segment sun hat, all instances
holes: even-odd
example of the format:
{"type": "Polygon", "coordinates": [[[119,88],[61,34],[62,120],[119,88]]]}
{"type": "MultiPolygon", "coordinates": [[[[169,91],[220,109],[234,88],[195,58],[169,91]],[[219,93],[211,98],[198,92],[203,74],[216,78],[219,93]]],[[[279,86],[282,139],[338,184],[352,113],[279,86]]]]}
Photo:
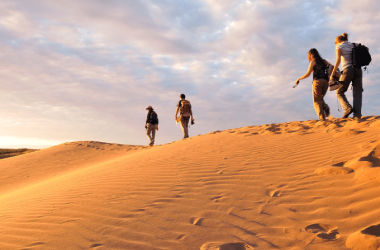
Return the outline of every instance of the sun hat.
{"type": "Polygon", "coordinates": [[[152,106],[148,106],[146,109],[146,110],[151,109],[153,109],[152,106]]]}

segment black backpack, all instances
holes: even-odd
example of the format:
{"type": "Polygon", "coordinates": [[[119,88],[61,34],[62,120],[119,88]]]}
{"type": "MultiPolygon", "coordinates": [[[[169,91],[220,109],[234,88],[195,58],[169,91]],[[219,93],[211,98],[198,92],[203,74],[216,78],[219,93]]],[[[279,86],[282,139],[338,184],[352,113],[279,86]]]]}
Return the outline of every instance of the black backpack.
{"type": "Polygon", "coordinates": [[[150,118],[151,124],[158,124],[158,117],[156,113],[157,112],[152,111],[151,114],[150,118]]]}
{"type": "Polygon", "coordinates": [[[368,47],[365,46],[359,43],[360,44],[357,44],[353,43],[354,47],[352,51],[353,66],[358,69],[364,66],[368,66],[370,63],[372,59],[371,58],[368,47]]]}

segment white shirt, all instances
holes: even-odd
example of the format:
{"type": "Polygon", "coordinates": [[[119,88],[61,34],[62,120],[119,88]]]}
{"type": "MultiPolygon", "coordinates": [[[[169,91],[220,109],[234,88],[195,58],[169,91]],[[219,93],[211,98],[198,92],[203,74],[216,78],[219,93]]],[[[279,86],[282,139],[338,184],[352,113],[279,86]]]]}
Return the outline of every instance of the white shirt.
{"type": "Polygon", "coordinates": [[[354,47],[355,46],[351,43],[347,41],[344,42],[338,45],[336,45],[336,50],[338,50],[338,48],[341,52],[341,55],[342,69],[344,69],[348,67],[353,65],[352,62],[352,50],[354,47]]]}

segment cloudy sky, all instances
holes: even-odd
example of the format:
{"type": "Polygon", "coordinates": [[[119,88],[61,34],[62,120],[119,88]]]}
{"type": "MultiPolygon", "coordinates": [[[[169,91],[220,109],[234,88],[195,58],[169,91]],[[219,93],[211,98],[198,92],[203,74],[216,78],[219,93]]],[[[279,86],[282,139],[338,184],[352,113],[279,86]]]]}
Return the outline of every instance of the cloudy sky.
{"type": "MultiPolygon", "coordinates": [[[[363,115],[380,115],[380,67],[376,62],[380,59],[380,3],[376,0],[351,1],[347,0],[326,0],[316,1],[294,0],[49,0],[0,0],[0,147],[32,147],[39,148],[70,141],[90,140],[127,144],[148,144],[144,129],[147,105],[152,105],[158,113],[160,123],[156,141],[159,145],[183,138],[180,127],[174,121],[175,108],[181,93],[185,93],[192,104],[196,124],[190,128],[190,136],[220,130],[245,126],[301,120],[317,119],[312,103],[311,88],[312,78],[304,79],[297,88],[292,88],[295,80],[306,72],[308,66],[307,53],[310,48],[317,48],[326,60],[335,62],[335,37],[347,31],[350,41],[362,43],[369,47],[373,61],[363,79],[364,85],[363,115]]],[[[328,92],[326,98],[334,117],[340,117],[335,92],[328,92]]],[[[352,90],[347,91],[351,101],[352,90]]]]}

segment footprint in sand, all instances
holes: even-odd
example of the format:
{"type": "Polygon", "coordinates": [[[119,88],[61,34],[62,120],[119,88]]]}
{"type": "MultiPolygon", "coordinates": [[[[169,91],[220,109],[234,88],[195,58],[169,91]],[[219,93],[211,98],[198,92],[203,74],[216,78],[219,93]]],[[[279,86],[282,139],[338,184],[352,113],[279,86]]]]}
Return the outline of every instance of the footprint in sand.
{"type": "Polygon", "coordinates": [[[199,217],[197,218],[191,218],[190,221],[193,225],[196,225],[200,226],[202,222],[203,218],[199,217]]]}
{"type": "Polygon", "coordinates": [[[268,195],[271,197],[280,197],[281,195],[281,194],[280,190],[272,190],[268,192],[268,195]]]}
{"type": "Polygon", "coordinates": [[[216,196],[211,199],[213,202],[218,202],[219,200],[220,199],[224,196],[220,195],[218,196],[216,196]]]}
{"type": "Polygon", "coordinates": [[[339,238],[340,236],[340,234],[337,229],[339,227],[326,224],[313,224],[308,226],[305,229],[306,232],[314,234],[317,234],[317,237],[322,239],[325,240],[335,240],[339,238]]]}
{"type": "Polygon", "coordinates": [[[40,246],[46,244],[43,242],[37,242],[30,244],[28,247],[40,246]]]}
{"type": "Polygon", "coordinates": [[[179,236],[175,239],[179,240],[183,240],[188,236],[185,234],[182,234],[178,235],[179,236]]]}
{"type": "Polygon", "coordinates": [[[358,231],[354,233],[349,236],[346,242],[346,247],[353,250],[359,250],[363,249],[370,250],[378,250],[380,246],[380,224],[376,225],[373,225],[364,229],[365,230],[358,231]]]}
{"type": "Polygon", "coordinates": [[[239,243],[207,243],[203,245],[202,244],[201,250],[253,250],[254,248],[254,247],[246,243],[242,242],[237,242],[239,243]]]}
{"type": "Polygon", "coordinates": [[[350,160],[345,163],[344,166],[355,170],[355,174],[354,178],[360,181],[363,181],[376,180],[380,181],[380,143],[373,148],[369,151],[364,152],[361,156],[350,160]]]}
{"type": "Polygon", "coordinates": [[[93,246],[92,244],[90,248],[95,248],[100,247],[103,245],[101,244],[93,244],[93,246]]]}
{"type": "Polygon", "coordinates": [[[328,166],[319,168],[314,171],[316,173],[319,175],[341,175],[348,174],[354,172],[354,170],[350,168],[346,167],[339,166],[335,166],[331,165],[333,166],[328,166]]]}

